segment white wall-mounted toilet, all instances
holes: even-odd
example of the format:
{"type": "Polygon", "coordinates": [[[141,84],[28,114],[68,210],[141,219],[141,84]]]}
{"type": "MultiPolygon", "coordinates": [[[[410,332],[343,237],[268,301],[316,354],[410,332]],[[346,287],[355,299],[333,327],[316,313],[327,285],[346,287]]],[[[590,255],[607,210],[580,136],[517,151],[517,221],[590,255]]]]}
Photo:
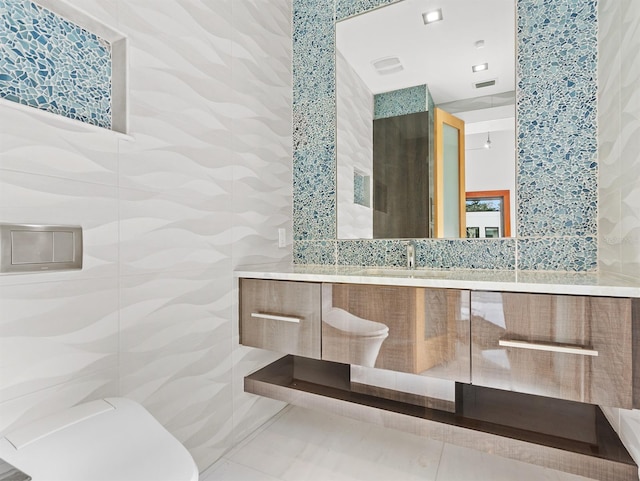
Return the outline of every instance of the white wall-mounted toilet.
{"type": "Polygon", "coordinates": [[[7,462],[31,477],[33,481],[198,481],[198,469],[192,457],[183,445],[175,438],[147,411],[139,403],[123,398],[108,398],[78,405],[34,422],[7,434],[0,441],[0,457],[7,462]]]}
{"type": "Polygon", "coordinates": [[[322,334],[323,352],[323,358],[346,363],[369,367],[374,367],[382,344],[389,334],[388,326],[382,323],[358,317],[340,308],[332,307],[323,310],[322,316],[323,328],[322,334]]]}

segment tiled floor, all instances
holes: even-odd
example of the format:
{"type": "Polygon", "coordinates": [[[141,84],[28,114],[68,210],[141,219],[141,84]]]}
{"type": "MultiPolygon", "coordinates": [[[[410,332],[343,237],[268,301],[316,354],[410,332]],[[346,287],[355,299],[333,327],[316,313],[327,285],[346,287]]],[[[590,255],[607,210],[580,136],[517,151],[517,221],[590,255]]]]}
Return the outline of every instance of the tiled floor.
{"type": "Polygon", "coordinates": [[[591,481],[586,478],[539,467],[423,438],[410,434],[298,407],[289,407],[252,435],[201,475],[200,481],[360,481],[414,481],[591,481]]]}

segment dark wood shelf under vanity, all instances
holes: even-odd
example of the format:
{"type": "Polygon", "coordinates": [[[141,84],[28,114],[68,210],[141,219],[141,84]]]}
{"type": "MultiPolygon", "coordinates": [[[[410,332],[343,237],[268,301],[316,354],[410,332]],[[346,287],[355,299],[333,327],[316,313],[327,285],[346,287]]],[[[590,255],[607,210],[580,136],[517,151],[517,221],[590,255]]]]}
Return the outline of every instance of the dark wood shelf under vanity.
{"type": "Polygon", "coordinates": [[[638,468],[599,408],[595,405],[500,390],[460,383],[456,384],[456,413],[443,411],[355,392],[351,388],[349,365],[288,355],[245,378],[245,391],[305,407],[327,411],[379,424],[435,439],[604,481],[638,480],[638,468]]]}

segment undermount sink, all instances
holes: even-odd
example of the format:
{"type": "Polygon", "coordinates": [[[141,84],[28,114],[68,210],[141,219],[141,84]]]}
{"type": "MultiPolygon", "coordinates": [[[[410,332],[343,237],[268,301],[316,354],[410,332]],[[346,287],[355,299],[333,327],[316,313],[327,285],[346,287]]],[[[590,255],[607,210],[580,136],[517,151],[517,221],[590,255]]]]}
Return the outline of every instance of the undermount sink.
{"type": "Polygon", "coordinates": [[[357,272],[363,275],[389,277],[405,277],[435,278],[445,277],[451,274],[447,271],[430,270],[420,269],[383,268],[365,268],[357,272]]]}

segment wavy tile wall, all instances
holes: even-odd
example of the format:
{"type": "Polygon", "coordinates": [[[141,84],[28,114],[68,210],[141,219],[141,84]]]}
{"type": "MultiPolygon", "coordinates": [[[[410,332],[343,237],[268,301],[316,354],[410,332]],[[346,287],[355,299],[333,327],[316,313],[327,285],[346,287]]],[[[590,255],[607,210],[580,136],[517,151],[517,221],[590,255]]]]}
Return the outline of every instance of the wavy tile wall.
{"type": "Polygon", "coordinates": [[[233,265],[291,260],[292,247],[278,248],[278,229],[292,230],[291,109],[291,6],[288,0],[224,0],[213,2],[134,0],[73,0],[73,5],[127,35],[129,44],[130,126],[132,140],[28,109],[0,105],[0,222],[82,224],[85,235],[85,265],[82,271],[0,276],[0,375],[0,433],[61,408],[98,397],[120,395],[140,400],[190,451],[203,470],[233,444],[282,408],[282,404],[243,393],[242,376],[271,360],[273,355],[238,345],[233,265]]]}
{"type": "MultiPolygon", "coordinates": [[[[290,0],[265,1],[259,0],[238,2],[233,0],[232,67],[233,103],[242,107],[236,111],[232,123],[233,135],[232,139],[234,171],[232,197],[233,209],[231,251],[233,266],[270,262],[291,262],[292,252],[292,82],[291,78],[292,52],[291,40],[292,12],[290,0]],[[286,229],[286,248],[278,248],[278,229],[286,229]]],[[[232,344],[233,416],[234,442],[241,440],[283,407],[282,403],[244,392],[244,376],[281,356],[258,349],[247,348],[239,345],[239,333],[236,283],[234,284],[232,312],[232,344]]]]}
{"type": "MultiPolygon", "coordinates": [[[[598,153],[600,161],[599,178],[599,271],[627,276],[636,279],[640,278],[640,219],[637,207],[640,203],[640,112],[640,98],[637,87],[640,82],[640,32],[637,20],[640,16],[640,4],[632,0],[600,0],[598,5],[599,21],[598,39],[600,52],[598,73],[599,79],[598,105],[599,131],[599,148],[598,153]]],[[[640,463],[640,411],[604,408],[604,412],[636,463],[640,463]]]]}
{"type": "MultiPolygon", "coordinates": [[[[517,0],[518,90],[518,145],[519,157],[518,180],[519,203],[518,216],[518,240],[506,239],[487,250],[506,256],[493,263],[475,260],[486,258],[487,244],[468,244],[463,257],[441,255],[451,242],[435,240],[427,244],[430,254],[420,259],[420,266],[473,268],[478,264],[491,267],[506,266],[528,270],[594,270],[597,265],[597,113],[596,104],[597,82],[597,0],[545,2],[530,0],[517,0]]],[[[363,254],[351,249],[341,249],[341,241],[335,242],[336,205],[334,165],[335,135],[333,102],[335,93],[331,80],[335,72],[334,52],[335,46],[332,10],[338,20],[389,4],[394,0],[324,1],[294,0],[294,13],[294,146],[294,261],[300,263],[361,264],[363,254]]],[[[396,251],[402,247],[399,241],[388,241],[396,251]]],[[[375,258],[374,265],[386,262],[383,258],[375,258]]],[[[626,197],[631,203],[636,197],[630,192],[626,197]]],[[[372,242],[371,250],[379,250],[372,242]]]]}
{"type": "Polygon", "coordinates": [[[336,82],[337,92],[337,160],[337,232],[339,238],[371,238],[373,234],[373,215],[371,197],[371,181],[373,170],[373,96],[342,55],[338,51],[336,61],[338,66],[336,82]],[[362,185],[363,197],[366,191],[369,195],[360,203],[356,203],[356,192],[355,177],[360,174],[363,183],[369,182],[368,188],[362,185]]]}
{"type": "Polygon", "coordinates": [[[617,1],[609,0],[599,0],[599,13],[601,21],[599,33],[600,51],[599,78],[599,157],[602,165],[599,174],[600,209],[599,214],[599,265],[601,270],[638,278],[640,277],[640,217],[637,207],[640,203],[640,144],[640,98],[637,87],[640,82],[640,32],[637,27],[637,20],[640,16],[640,5],[630,0],[617,1]]]}

